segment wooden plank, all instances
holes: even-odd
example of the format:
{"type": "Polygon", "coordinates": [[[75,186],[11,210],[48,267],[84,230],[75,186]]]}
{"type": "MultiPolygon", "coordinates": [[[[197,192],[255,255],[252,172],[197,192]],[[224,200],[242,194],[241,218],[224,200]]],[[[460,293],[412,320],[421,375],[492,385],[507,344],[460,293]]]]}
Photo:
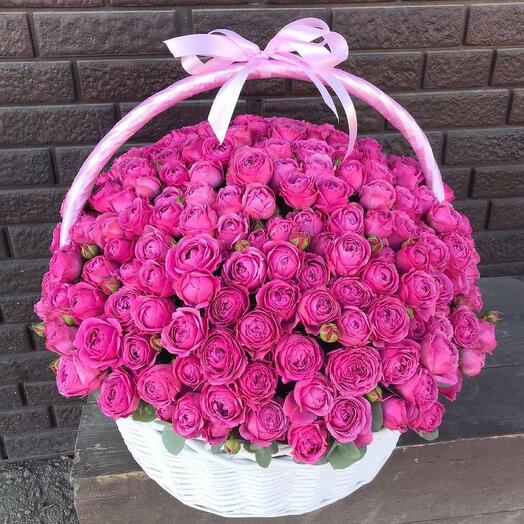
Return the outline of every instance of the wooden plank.
{"type": "MultiPolygon", "coordinates": [[[[519,512],[524,506],[524,435],[437,443],[428,445],[398,448],[373,483],[362,488],[351,496],[330,506],[304,516],[280,518],[274,521],[283,524],[330,524],[334,522],[345,522],[359,524],[403,524],[427,521],[428,517],[435,523],[445,519],[453,519],[452,523],[474,523],[476,516],[497,514],[513,518],[520,517],[519,512]]],[[[170,522],[177,524],[267,524],[267,519],[225,519],[188,508],[170,496],[141,472],[75,480],[75,503],[80,522],[92,524],[150,524],[170,522]]],[[[481,523],[485,524],[505,521],[486,516],[481,523]]],[[[230,494],[234,498],[234,486],[230,494]]]]}

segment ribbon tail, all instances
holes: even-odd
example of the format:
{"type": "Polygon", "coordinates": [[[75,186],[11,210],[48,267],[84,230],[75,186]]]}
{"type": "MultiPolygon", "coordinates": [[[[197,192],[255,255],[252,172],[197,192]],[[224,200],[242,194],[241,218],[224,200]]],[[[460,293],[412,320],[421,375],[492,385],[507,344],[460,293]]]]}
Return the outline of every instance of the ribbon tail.
{"type": "Polygon", "coordinates": [[[208,116],[208,121],[220,143],[224,141],[226,134],[242,88],[253,66],[252,64],[247,64],[232,78],[221,87],[216,96],[208,116]]]}
{"type": "Polygon", "coordinates": [[[352,151],[354,147],[357,135],[358,126],[356,112],[354,105],[349,95],[346,90],[335,76],[329,72],[324,72],[322,76],[338,97],[342,105],[347,118],[348,126],[349,142],[344,159],[348,157],[352,151]]]}
{"type": "Polygon", "coordinates": [[[339,116],[334,102],[331,96],[326,88],[323,83],[319,80],[317,76],[305,69],[304,72],[315,86],[320,93],[324,102],[331,110],[335,115],[338,121],[339,120],[339,116]]]}

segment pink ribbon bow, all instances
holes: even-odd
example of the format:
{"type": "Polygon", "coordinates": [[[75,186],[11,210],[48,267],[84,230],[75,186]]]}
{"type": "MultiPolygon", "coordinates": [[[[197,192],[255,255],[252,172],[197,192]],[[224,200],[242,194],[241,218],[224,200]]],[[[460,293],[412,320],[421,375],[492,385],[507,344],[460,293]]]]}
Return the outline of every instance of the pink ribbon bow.
{"type": "Polygon", "coordinates": [[[349,142],[346,156],[352,151],[357,134],[357,120],[353,103],[346,90],[333,73],[333,68],[348,58],[348,46],[341,34],[331,31],[325,21],[315,18],[304,18],[288,24],[276,34],[263,51],[256,45],[231,30],[223,29],[214,30],[207,34],[187,35],[164,41],[175,58],[181,58],[182,67],[190,74],[217,71],[236,63],[245,63],[238,73],[223,85],[216,96],[207,119],[220,142],[224,140],[226,133],[242,88],[252,69],[260,65],[261,61],[273,60],[298,68],[305,73],[319,91],[325,103],[339,119],[338,113],[333,99],[324,84],[330,86],[341,102],[347,118],[349,130],[349,142]],[[204,63],[198,56],[211,57],[204,63]]]}

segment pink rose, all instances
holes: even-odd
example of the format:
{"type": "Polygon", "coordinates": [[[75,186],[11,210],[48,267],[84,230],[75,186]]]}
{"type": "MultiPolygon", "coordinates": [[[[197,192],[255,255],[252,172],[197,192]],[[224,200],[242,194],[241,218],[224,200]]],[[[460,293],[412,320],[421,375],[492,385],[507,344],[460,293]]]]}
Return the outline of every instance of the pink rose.
{"type": "Polygon", "coordinates": [[[328,438],[327,431],[324,425],[319,422],[314,422],[304,425],[290,426],[287,435],[288,441],[292,448],[292,457],[298,462],[308,464],[315,464],[324,456],[327,450],[328,442],[328,438]]]}
{"type": "Polygon", "coordinates": [[[318,193],[316,201],[316,208],[327,213],[331,213],[337,209],[342,208],[348,204],[348,198],[352,193],[352,189],[343,179],[332,176],[324,176],[319,179],[316,179],[316,185],[318,193]]]}
{"type": "Polygon", "coordinates": [[[432,333],[428,333],[421,342],[421,361],[425,368],[431,372],[439,384],[449,385],[451,386],[455,384],[457,380],[457,371],[459,358],[459,354],[455,345],[440,331],[437,330],[432,333]]]}
{"type": "Polygon", "coordinates": [[[93,369],[86,367],[80,362],[76,356],[68,355],[60,357],[56,377],[57,388],[60,394],[65,397],[85,397],[98,389],[105,375],[101,374],[99,369],[93,369]]]}
{"type": "Polygon", "coordinates": [[[297,381],[294,388],[293,393],[294,400],[301,411],[307,411],[319,416],[324,416],[328,414],[332,407],[334,396],[334,392],[329,382],[324,375],[317,373],[316,375],[308,379],[297,381]]]}
{"type": "Polygon", "coordinates": [[[274,241],[288,241],[291,233],[297,230],[297,227],[293,220],[289,218],[283,218],[279,215],[275,215],[268,221],[267,226],[268,234],[270,239],[274,241]]]}
{"type": "Polygon", "coordinates": [[[312,378],[321,369],[323,362],[323,352],[314,338],[302,335],[298,333],[293,333],[282,338],[277,344],[274,350],[274,356],[276,368],[284,383],[312,378]]]}
{"type": "Polygon", "coordinates": [[[56,250],[51,258],[49,267],[52,278],[59,281],[66,282],[70,282],[78,278],[82,270],[82,259],[77,248],[73,246],[66,246],[56,250]]]}
{"type": "Polygon", "coordinates": [[[153,260],[149,260],[144,262],[138,273],[138,287],[145,292],[163,297],[168,297],[173,295],[173,284],[170,278],[167,274],[164,268],[164,265],[153,260]]]}
{"type": "Polygon", "coordinates": [[[188,171],[187,171],[185,163],[182,161],[174,158],[166,160],[159,173],[160,178],[166,186],[183,186],[189,179],[188,171]]]}
{"type": "Polygon", "coordinates": [[[465,348],[460,351],[460,368],[463,374],[468,377],[472,377],[478,375],[485,364],[485,353],[480,352],[476,349],[465,348]]]}
{"type": "Polygon", "coordinates": [[[239,213],[242,209],[242,189],[236,185],[227,185],[219,190],[215,199],[214,208],[219,216],[232,213],[239,213]]]}
{"type": "Polygon", "coordinates": [[[118,219],[119,224],[125,232],[125,233],[128,238],[132,238],[140,236],[144,230],[145,226],[148,225],[150,219],[153,212],[152,206],[148,203],[146,199],[141,198],[137,198],[133,201],[132,205],[120,213],[118,219]]]}
{"type": "Polygon", "coordinates": [[[396,388],[400,393],[404,399],[413,404],[420,406],[431,404],[437,400],[438,392],[438,387],[434,377],[425,368],[419,368],[408,380],[396,386],[396,388]]]}
{"type": "Polygon", "coordinates": [[[382,239],[386,239],[392,234],[394,227],[394,213],[387,209],[380,208],[378,209],[372,209],[367,211],[364,218],[365,232],[367,236],[374,236],[382,239]]]}
{"type": "Polygon", "coordinates": [[[179,224],[180,216],[184,208],[181,202],[178,201],[177,198],[161,196],[155,200],[154,207],[151,218],[151,223],[159,229],[172,236],[179,234],[179,224]]]}
{"type": "Polygon", "coordinates": [[[343,306],[354,306],[359,308],[366,309],[372,302],[374,298],[374,294],[369,285],[364,282],[358,277],[342,277],[332,281],[330,285],[331,292],[337,301],[343,306]]]}
{"type": "Polygon", "coordinates": [[[89,231],[90,239],[98,246],[103,247],[112,240],[119,239],[125,236],[125,232],[118,222],[118,215],[111,213],[105,213],[98,216],[89,231]]]}
{"type": "Polygon", "coordinates": [[[351,232],[361,234],[364,232],[364,214],[362,206],[356,202],[352,202],[339,208],[329,214],[327,225],[327,230],[338,235],[340,235],[346,232],[351,232]]]}
{"type": "Polygon", "coordinates": [[[218,217],[215,211],[211,207],[206,204],[196,203],[198,204],[190,204],[181,212],[179,226],[182,233],[188,236],[194,236],[200,233],[206,233],[213,235],[217,225],[218,217]]]}
{"type": "Polygon", "coordinates": [[[396,186],[396,196],[395,207],[400,210],[405,211],[409,215],[413,217],[420,217],[422,212],[422,208],[416,197],[413,192],[413,191],[401,186],[396,186]]]}
{"type": "Polygon", "coordinates": [[[479,331],[478,344],[476,349],[483,353],[492,354],[497,345],[497,342],[495,336],[495,324],[484,320],[479,320],[479,331]]]}
{"type": "Polygon", "coordinates": [[[395,188],[385,180],[377,179],[369,182],[362,186],[359,193],[361,205],[366,209],[390,209],[395,201],[395,188]]]}
{"type": "Polygon", "coordinates": [[[242,437],[254,444],[261,447],[266,447],[270,445],[275,441],[283,439],[287,431],[288,423],[281,406],[278,402],[272,400],[255,408],[248,408],[244,423],[239,427],[239,432],[242,437]]]}
{"type": "Polygon", "coordinates": [[[205,182],[214,188],[220,186],[224,180],[224,176],[222,168],[220,164],[206,160],[202,160],[194,163],[189,170],[189,175],[191,182],[205,182]]]}
{"type": "MultiPolygon", "coordinates": [[[[322,153],[317,153],[310,156],[304,161],[302,166],[304,173],[317,179],[327,177],[338,178],[333,176],[334,172],[333,162],[330,156],[322,153]]],[[[347,184],[343,181],[342,179],[343,184],[347,184]]]]}
{"type": "Polygon", "coordinates": [[[123,262],[118,272],[118,278],[125,284],[131,286],[137,286],[139,282],[138,276],[140,268],[143,267],[141,263],[135,259],[123,262]]]}
{"type": "Polygon", "coordinates": [[[286,325],[288,329],[292,329],[296,323],[295,316],[298,301],[300,294],[299,288],[295,284],[285,281],[275,279],[263,285],[258,291],[256,295],[256,300],[259,307],[272,314],[286,325]]]}
{"type": "Polygon", "coordinates": [[[71,239],[76,243],[80,245],[84,244],[89,243],[90,239],[89,232],[95,221],[96,216],[92,214],[84,212],[72,227],[71,230],[71,239]]]}
{"type": "Polygon", "coordinates": [[[78,328],[56,321],[46,321],[44,327],[44,331],[46,347],[49,350],[62,355],[70,355],[76,353],[74,342],[78,328]]]}
{"type": "Polygon", "coordinates": [[[340,306],[334,298],[327,288],[311,289],[303,294],[297,308],[297,314],[307,333],[317,335],[322,324],[331,322],[337,319],[340,315],[340,306]]]}
{"type": "Polygon", "coordinates": [[[418,369],[419,365],[420,345],[413,340],[405,339],[400,342],[388,344],[384,347],[381,353],[383,372],[383,377],[382,381],[385,386],[401,384],[410,379],[418,369]]]}
{"type": "Polygon", "coordinates": [[[393,431],[397,430],[403,433],[408,430],[408,425],[411,419],[411,414],[413,410],[404,399],[391,396],[382,402],[383,423],[384,427],[393,431]]]}
{"type": "Polygon", "coordinates": [[[287,159],[292,156],[292,152],[290,144],[288,141],[278,138],[268,138],[264,143],[264,148],[265,150],[272,160],[283,159],[287,159]]]}
{"type": "Polygon", "coordinates": [[[76,323],[78,323],[87,318],[100,316],[104,310],[104,305],[106,301],[106,296],[93,286],[85,282],[80,282],[68,288],[67,293],[70,305],[70,313],[76,323]]]}
{"type": "Polygon", "coordinates": [[[324,220],[323,216],[320,212],[309,209],[304,210],[295,212],[288,214],[288,216],[296,225],[299,229],[313,237],[321,233],[324,229],[324,220]]]}
{"type": "Polygon", "coordinates": [[[345,181],[354,191],[359,191],[365,180],[365,176],[363,166],[358,160],[354,159],[348,158],[341,163],[338,167],[336,173],[339,177],[345,181]]]}
{"type": "Polygon", "coordinates": [[[240,343],[256,360],[264,357],[278,339],[280,335],[279,329],[275,321],[274,316],[259,308],[255,308],[242,317],[236,326],[236,335],[240,343]]]}
{"type": "Polygon", "coordinates": [[[413,191],[419,184],[422,178],[422,171],[419,163],[412,158],[392,155],[388,159],[388,163],[391,170],[396,178],[398,185],[406,188],[413,191]]]}
{"type": "Polygon", "coordinates": [[[267,270],[266,259],[263,253],[259,249],[248,247],[239,252],[232,253],[225,262],[223,267],[222,276],[226,282],[244,288],[249,292],[253,292],[261,286],[265,280],[267,270]]]}
{"type": "Polygon", "coordinates": [[[254,408],[269,401],[274,397],[278,378],[274,369],[269,362],[261,360],[256,360],[247,364],[246,368],[237,381],[239,394],[246,405],[254,408]]]}
{"type": "Polygon", "coordinates": [[[458,229],[460,222],[460,216],[450,203],[444,201],[434,204],[428,211],[426,218],[430,226],[438,232],[441,233],[452,233],[458,229]]]}
{"type": "Polygon", "coordinates": [[[274,160],[273,165],[273,174],[272,178],[270,182],[270,186],[275,189],[280,189],[282,182],[289,174],[299,172],[299,168],[298,164],[295,159],[290,158],[284,159],[274,160]]]}
{"type": "Polygon", "coordinates": [[[377,386],[379,381],[382,377],[381,360],[379,354],[374,348],[367,346],[362,347],[344,348],[333,351],[328,354],[326,366],[326,375],[336,390],[343,396],[347,397],[366,394],[373,390],[377,386]]]}
{"type": "Polygon", "coordinates": [[[232,383],[241,376],[245,369],[247,361],[243,351],[240,347],[230,331],[223,329],[217,329],[210,331],[198,350],[202,372],[206,382],[213,385],[228,384],[232,383]]]}
{"type": "Polygon", "coordinates": [[[205,160],[219,163],[223,165],[229,162],[233,162],[235,153],[234,151],[235,145],[233,141],[227,136],[221,144],[215,136],[211,136],[205,139],[202,144],[202,155],[205,160]]]}
{"type": "Polygon", "coordinates": [[[442,422],[442,418],[445,411],[444,405],[437,401],[432,404],[421,407],[416,417],[410,422],[410,426],[416,431],[421,432],[432,433],[439,427],[442,422]]]}
{"type": "Polygon", "coordinates": [[[429,187],[425,185],[421,185],[414,190],[414,196],[416,197],[419,204],[421,208],[421,213],[424,214],[437,202],[436,198],[433,192],[429,187]]]}
{"type": "Polygon", "coordinates": [[[475,349],[477,346],[479,338],[479,321],[473,312],[465,306],[460,306],[451,314],[451,321],[454,331],[454,340],[458,346],[470,349],[475,349]]]}
{"type": "Polygon", "coordinates": [[[288,242],[280,241],[276,242],[269,242],[263,247],[267,257],[268,277],[271,279],[279,279],[286,280],[293,279],[299,270],[302,262],[303,254],[293,245],[288,242]]]}
{"type": "Polygon", "coordinates": [[[99,288],[103,292],[108,294],[117,290],[120,285],[115,275],[118,269],[118,265],[114,262],[102,256],[96,256],[85,263],[82,273],[82,279],[87,282],[99,288]]]}
{"type": "Polygon", "coordinates": [[[340,398],[336,399],[330,412],[325,418],[327,430],[338,442],[343,443],[354,442],[358,445],[365,445],[371,442],[372,438],[371,429],[371,407],[368,401],[361,397],[351,397],[349,398],[340,398]]]}
{"type": "Polygon", "coordinates": [[[327,155],[327,156],[331,157],[333,153],[333,148],[327,143],[323,140],[312,138],[306,139],[300,139],[295,141],[293,145],[293,150],[296,156],[299,161],[304,162],[311,156],[318,153],[327,155]]]}
{"type": "Polygon", "coordinates": [[[251,246],[262,251],[264,246],[269,240],[268,234],[266,229],[262,228],[257,228],[250,233],[247,240],[251,246]]]}
{"type": "Polygon", "coordinates": [[[306,127],[304,123],[294,119],[280,117],[270,118],[271,125],[270,136],[274,138],[280,138],[288,142],[292,143],[306,135],[306,127]]]}
{"type": "Polygon", "coordinates": [[[95,187],[95,191],[89,198],[89,204],[97,211],[101,213],[109,212],[113,211],[112,204],[112,199],[115,193],[116,193],[122,189],[122,185],[118,182],[109,181],[100,184],[95,187]]]}
{"type": "Polygon", "coordinates": [[[173,371],[178,380],[185,386],[194,391],[199,390],[204,381],[200,361],[196,354],[190,354],[186,357],[178,356],[173,362],[173,371]]]}
{"type": "Polygon", "coordinates": [[[345,307],[337,321],[337,326],[340,332],[338,339],[341,344],[348,347],[364,345],[368,343],[370,338],[371,330],[367,316],[363,311],[358,308],[353,306],[345,307]]]}
{"type": "Polygon", "coordinates": [[[133,257],[134,250],[134,246],[133,242],[127,239],[121,238],[114,238],[109,240],[105,243],[103,253],[106,258],[120,264],[129,259],[133,257]]]}
{"type": "Polygon", "coordinates": [[[372,327],[372,339],[375,344],[400,342],[403,339],[407,337],[409,329],[409,318],[406,309],[405,304],[395,297],[384,297],[376,300],[371,306],[368,312],[368,316],[372,327]]]}
{"type": "Polygon", "coordinates": [[[282,181],[280,187],[280,194],[288,205],[293,208],[302,210],[313,206],[317,198],[318,192],[313,178],[299,171],[288,174],[282,181]]]}
{"type": "Polygon", "coordinates": [[[446,272],[450,277],[464,272],[466,268],[471,262],[474,255],[471,247],[462,234],[454,233],[441,235],[441,239],[445,244],[449,252],[449,261],[446,272]]]}
{"type": "Polygon", "coordinates": [[[149,367],[154,363],[157,354],[155,350],[151,347],[150,342],[148,337],[134,333],[128,333],[122,338],[121,351],[121,363],[131,371],[136,372],[144,368],[149,367]]]}
{"type": "Polygon", "coordinates": [[[246,146],[235,151],[229,164],[226,176],[227,184],[235,184],[243,187],[249,184],[257,182],[263,184],[268,184],[271,179],[273,172],[273,165],[271,159],[265,150],[246,146]]]}
{"type": "Polygon", "coordinates": [[[204,421],[200,404],[201,400],[199,393],[189,392],[179,398],[175,403],[172,413],[172,423],[174,431],[183,438],[188,439],[198,438],[202,433],[204,425],[204,421]]]}
{"type": "Polygon", "coordinates": [[[328,250],[335,240],[336,235],[332,233],[326,231],[317,235],[312,239],[310,249],[311,252],[324,258],[326,258],[328,250]]]}
{"type": "Polygon", "coordinates": [[[90,368],[96,368],[105,369],[108,367],[117,365],[120,361],[121,349],[120,347],[122,334],[122,328],[116,319],[112,318],[89,318],[82,322],[76,334],[74,344],[78,349],[78,358],[83,365],[90,368]]]}
{"type": "Polygon", "coordinates": [[[132,302],[131,309],[131,315],[134,323],[139,332],[150,334],[158,334],[170,322],[174,307],[173,302],[164,298],[146,296],[139,296],[132,302]]]}
{"type": "Polygon", "coordinates": [[[401,247],[397,252],[395,261],[399,270],[406,273],[413,269],[423,270],[427,270],[430,262],[430,257],[427,248],[422,243],[417,242],[410,244],[401,247]]]}
{"type": "Polygon", "coordinates": [[[247,311],[249,307],[249,298],[247,293],[244,289],[231,285],[220,287],[211,300],[206,312],[210,322],[218,326],[231,324],[238,321],[247,311]]]}
{"type": "Polygon", "coordinates": [[[369,263],[362,273],[361,276],[363,282],[369,285],[372,290],[378,294],[391,294],[396,293],[399,285],[399,275],[394,265],[392,264],[379,261],[369,263]]]}
{"type": "Polygon", "coordinates": [[[177,245],[169,250],[166,257],[166,269],[169,275],[175,280],[187,272],[195,270],[204,270],[213,272],[217,269],[222,257],[219,242],[205,232],[191,237],[185,237],[180,240],[177,245]]]}
{"type": "Polygon", "coordinates": [[[405,241],[410,241],[414,239],[418,236],[420,229],[412,218],[406,213],[402,211],[394,211],[394,225],[392,233],[388,238],[388,242],[390,247],[396,250],[400,248],[405,241]]]}
{"type": "Polygon", "coordinates": [[[204,426],[203,435],[207,443],[211,445],[222,445],[228,437],[232,429],[220,423],[215,423],[206,420],[204,426]]]}
{"type": "Polygon", "coordinates": [[[445,243],[435,235],[431,234],[427,234],[420,237],[417,244],[423,245],[427,250],[429,257],[429,262],[436,270],[441,271],[445,269],[449,261],[450,257],[449,250],[445,243]]]}
{"type": "Polygon", "coordinates": [[[237,390],[227,385],[213,385],[207,384],[203,389],[201,395],[201,406],[204,416],[212,423],[223,427],[232,428],[242,423],[245,419],[245,409],[242,402],[238,396],[237,390]]]}
{"type": "Polygon", "coordinates": [[[180,384],[173,371],[172,365],[168,364],[157,364],[150,367],[143,369],[138,375],[136,386],[140,398],[157,409],[162,408],[167,408],[176,398],[180,390],[180,384]]]}
{"type": "Polygon", "coordinates": [[[140,401],[134,380],[126,371],[119,369],[115,369],[103,380],[100,390],[100,394],[97,401],[101,411],[107,416],[116,419],[128,417],[137,409],[140,401]]]}
{"type": "Polygon", "coordinates": [[[224,244],[227,249],[231,249],[238,241],[247,239],[249,232],[249,218],[243,214],[230,213],[232,214],[225,214],[220,216],[218,220],[216,236],[218,240],[224,244]]]}
{"type": "MultiPolygon", "coordinates": [[[[105,305],[104,311],[107,316],[114,318],[124,327],[129,328],[133,323],[131,312],[132,305],[137,296],[141,294],[137,287],[125,285],[115,292],[110,295],[105,305]]],[[[94,317],[98,315],[90,315],[94,317]]]]}
{"type": "Polygon", "coordinates": [[[201,317],[200,313],[197,309],[186,307],[180,307],[175,310],[169,323],[163,329],[161,335],[162,346],[170,353],[181,356],[186,356],[196,350],[206,338],[207,334],[207,321],[201,317]]]}
{"type": "Polygon", "coordinates": [[[327,286],[329,279],[329,271],[323,258],[313,253],[305,253],[302,264],[296,276],[301,290],[303,291],[314,288],[327,286]]]}
{"type": "Polygon", "coordinates": [[[434,315],[436,310],[436,302],[438,298],[440,290],[434,277],[424,271],[418,270],[412,270],[402,276],[399,293],[400,297],[408,306],[412,307],[417,315],[424,321],[428,321],[430,317],[434,315]]]}
{"type": "Polygon", "coordinates": [[[332,273],[338,276],[343,276],[347,275],[352,276],[357,274],[367,263],[371,255],[371,249],[368,241],[360,235],[350,232],[346,232],[339,237],[329,246],[327,251],[329,268],[332,273]]]}
{"type": "Polygon", "coordinates": [[[176,294],[186,305],[197,308],[206,307],[214,293],[220,288],[220,279],[208,271],[201,271],[195,270],[193,271],[184,273],[175,283],[174,288],[176,294]]]}
{"type": "Polygon", "coordinates": [[[155,227],[147,225],[144,229],[143,233],[136,243],[135,248],[135,255],[136,259],[143,263],[149,260],[160,262],[164,261],[169,250],[173,243],[173,238],[155,227]]]}
{"type": "Polygon", "coordinates": [[[275,196],[272,190],[264,184],[258,183],[251,183],[246,186],[242,200],[242,206],[245,213],[250,217],[254,219],[260,219],[265,220],[270,218],[276,209],[275,196]]]}
{"type": "Polygon", "coordinates": [[[207,182],[202,181],[198,181],[189,183],[186,187],[185,196],[186,203],[189,205],[200,204],[204,204],[212,207],[216,199],[216,195],[213,189],[207,182]]]}

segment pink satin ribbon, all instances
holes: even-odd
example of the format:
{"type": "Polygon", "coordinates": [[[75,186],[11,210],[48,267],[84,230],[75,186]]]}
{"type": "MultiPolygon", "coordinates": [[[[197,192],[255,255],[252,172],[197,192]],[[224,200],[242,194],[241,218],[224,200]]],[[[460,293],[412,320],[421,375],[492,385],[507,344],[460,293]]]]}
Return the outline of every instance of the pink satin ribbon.
{"type": "Polygon", "coordinates": [[[252,69],[260,65],[260,61],[274,61],[300,68],[317,88],[327,106],[339,117],[334,101],[325,85],[329,86],[338,97],[346,115],[349,130],[349,142],[346,156],[352,151],[357,135],[357,120],[354,106],[347,91],[333,73],[334,68],[348,58],[348,46],[343,36],[330,30],[325,22],[316,18],[305,18],[292,22],[281,29],[262,51],[257,45],[230,30],[224,29],[213,30],[208,34],[197,34],[178,37],[164,41],[175,58],[181,58],[182,67],[191,75],[221,70],[233,64],[245,63],[244,67],[221,87],[213,102],[208,118],[210,124],[220,142],[224,140],[231,119],[242,88],[252,69]],[[211,58],[205,62],[201,61],[200,56],[211,58]]]}

